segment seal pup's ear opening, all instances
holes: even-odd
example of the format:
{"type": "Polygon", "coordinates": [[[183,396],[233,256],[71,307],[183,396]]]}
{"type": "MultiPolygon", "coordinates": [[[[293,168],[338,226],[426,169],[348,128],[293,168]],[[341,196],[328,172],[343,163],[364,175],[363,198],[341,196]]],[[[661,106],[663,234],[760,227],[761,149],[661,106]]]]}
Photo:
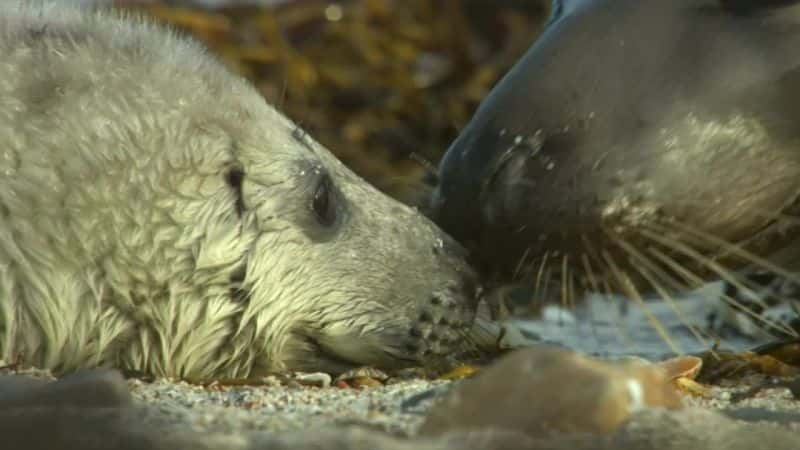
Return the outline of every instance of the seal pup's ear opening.
{"type": "Polygon", "coordinates": [[[245,174],[243,168],[237,164],[228,168],[225,172],[224,176],[227,183],[235,193],[236,199],[235,205],[237,216],[241,219],[244,213],[245,209],[243,194],[242,189],[242,184],[245,174]]]}

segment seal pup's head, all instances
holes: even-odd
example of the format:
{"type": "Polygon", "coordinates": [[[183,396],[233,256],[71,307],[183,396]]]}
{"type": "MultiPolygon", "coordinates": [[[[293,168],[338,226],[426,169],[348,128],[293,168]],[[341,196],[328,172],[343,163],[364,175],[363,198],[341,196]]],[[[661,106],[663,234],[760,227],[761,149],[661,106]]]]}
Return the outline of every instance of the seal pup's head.
{"type": "Polygon", "coordinates": [[[253,87],[213,60],[200,46],[140,19],[59,6],[33,7],[14,3],[0,5],[0,281],[0,358],[22,351],[28,362],[62,370],[100,363],[153,374],[195,378],[250,376],[270,371],[301,370],[339,372],[362,364],[390,368],[439,362],[465,343],[462,335],[474,318],[476,290],[473,271],[465,264],[461,247],[418,212],[387,197],[359,178],[292,122],[266,103],[253,87]]]}
{"type": "Polygon", "coordinates": [[[472,250],[477,266],[502,281],[520,277],[563,280],[564,290],[581,289],[627,293],[684,289],[710,278],[731,278],[731,269],[748,263],[775,269],[756,255],[767,256],[797,240],[797,201],[800,191],[800,47],[800,1],[638,0],[566,0],[553,2],[553,14],[544,32],[526,54],[495,87],[443,158],[431,207],[437,223],[472,250]]]}

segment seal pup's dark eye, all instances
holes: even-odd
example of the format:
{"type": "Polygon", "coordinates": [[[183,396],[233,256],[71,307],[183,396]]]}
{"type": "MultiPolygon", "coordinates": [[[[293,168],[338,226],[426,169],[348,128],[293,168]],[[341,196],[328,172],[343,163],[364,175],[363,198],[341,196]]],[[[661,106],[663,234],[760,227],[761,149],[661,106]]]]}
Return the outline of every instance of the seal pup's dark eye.
{"type": "Polygon", "coordinates": [[[238,167],[230,167],[225,174],[225,179],[228,185],[233,189],[236,196],[236,209],[237,215],[241,218],[244,212],[245,208],[242,191],[242,183],[244,176],[244,171],[238,167]]]}
{"type": "Polygon", "coordinates": [[[312,207],[316,218],[320,225],[327,227],[332,226],[336,221],[337,216],[336,205],[336,201],[332,184],[332,179],[326,174],[320,177],[313,194],[312,207]]]}

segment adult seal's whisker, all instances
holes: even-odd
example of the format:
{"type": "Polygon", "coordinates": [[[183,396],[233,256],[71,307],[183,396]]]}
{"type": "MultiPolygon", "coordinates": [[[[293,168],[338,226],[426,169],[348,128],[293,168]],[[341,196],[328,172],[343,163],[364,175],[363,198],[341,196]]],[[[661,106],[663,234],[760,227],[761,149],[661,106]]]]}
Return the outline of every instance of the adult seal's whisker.
{"type": "Polygon", "coordinates": [[[800,190],[800,45],[800,1],[644,0],[562,0],[555,2],[549,22],[528,51],[494,87],[445,154],[439,166],[439,182],[430,199],[432,216],[445,230],[467,246],[482,275],[496,284],[525,277],[518,269],[521,259],[541,262],[524,266],[532,278],[541,279],[546,267],[561,277],[563,300],[569,297],[568,279],[595,279],[597,285],[591,288],[640,295],[697,285],[722,278],[732,283],[734,273],[753,265],[771,268],[774,274],[795,279],[800,262],[797,201],[800,190]],[[633,252],[652,262],[645,271],[633,266],[633,252]],[[578,263],[587,253],[591,266],[578,263]],[[553,264],[544,263],[545,255],[552,255],[553,264]]]}

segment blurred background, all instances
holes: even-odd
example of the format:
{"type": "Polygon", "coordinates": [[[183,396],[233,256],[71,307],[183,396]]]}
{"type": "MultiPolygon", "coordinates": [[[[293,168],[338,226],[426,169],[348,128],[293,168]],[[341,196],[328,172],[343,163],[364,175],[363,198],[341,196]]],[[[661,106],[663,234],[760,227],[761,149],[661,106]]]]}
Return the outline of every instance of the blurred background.
{"type": "Polygon", "coordinates": [[[426,195],[425,178],[495,82],[533,42],[547,17],[549,1],[535,0],[105,0],[117,7],[145,12],[200,39],[231,68],[251,80],[266,99],[299,124],[361,176],[386,193],[406,203],[416,204],[426,195]]]}

